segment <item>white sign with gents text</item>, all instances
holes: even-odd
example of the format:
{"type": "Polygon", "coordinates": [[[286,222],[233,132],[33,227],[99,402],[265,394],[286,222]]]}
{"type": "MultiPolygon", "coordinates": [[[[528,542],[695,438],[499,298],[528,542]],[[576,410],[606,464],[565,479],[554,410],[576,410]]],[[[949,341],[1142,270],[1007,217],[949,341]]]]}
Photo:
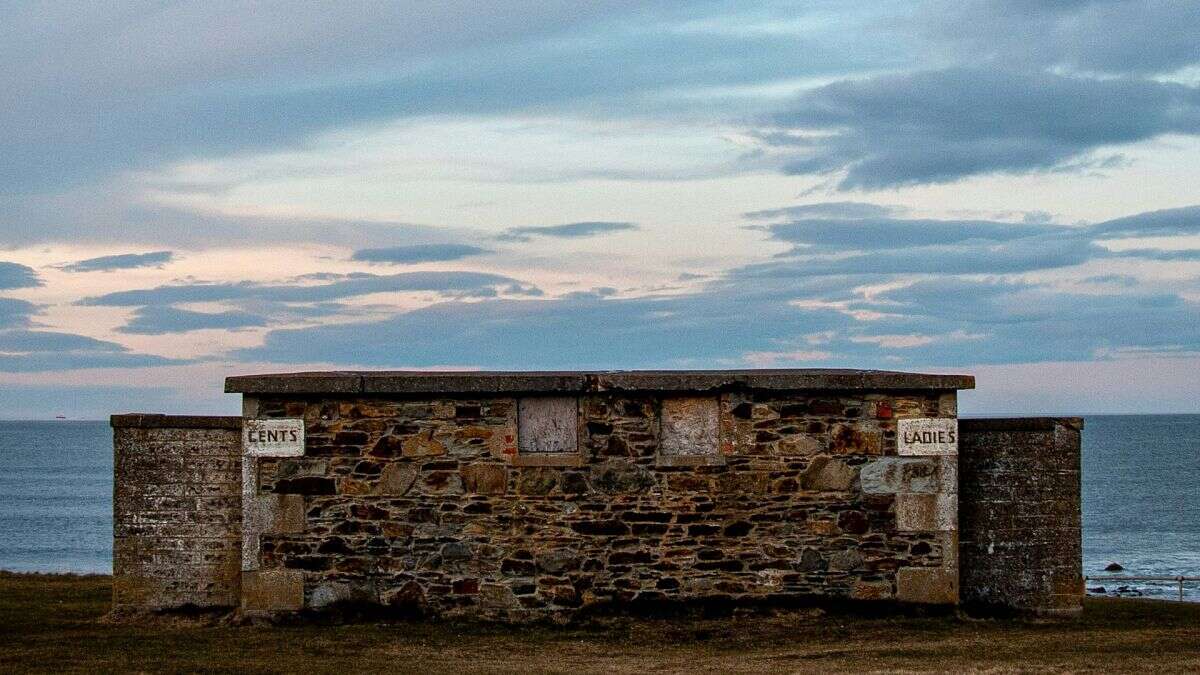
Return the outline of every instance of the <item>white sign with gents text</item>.
{"type": "Polygon", "coordinates": [[[957,418],[913,418],[897,420],[897,442],[899,456],[957,456],[958,431],[957,418]]]}
{"type": "Polygon", "coordinates": [[[243,453],[248,456],[257,457],[297,457],[303,455],[305,443],[304,430],[304,420],[300,418],[249,418],[243,420],[243,453]]]}

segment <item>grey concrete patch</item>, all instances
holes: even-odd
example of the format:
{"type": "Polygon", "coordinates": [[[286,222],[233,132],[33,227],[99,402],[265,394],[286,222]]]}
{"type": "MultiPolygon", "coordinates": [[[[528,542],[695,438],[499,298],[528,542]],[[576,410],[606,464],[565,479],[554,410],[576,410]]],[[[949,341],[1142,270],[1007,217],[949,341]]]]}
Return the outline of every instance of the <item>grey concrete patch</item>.
{"type": "Polygon", "coordinates": [[[247,571],[242,573],[242,611],[249,613],[295,612],[304,608],[304,577],[302,571],[285,569],[274,570],[247,571]]]}
{"type": "Polygon", "coordinates": [[[578,408],[577,399],[573,397],[531,397],[518,399],[518,454],[565,454],[578,452],[578,408]]]}
{"type": "Polygon", "coordinates": [[[901,567],[896,574],[897,589],[896,596],[899,601],[926,604],[956,604],[958,600],[958,572],[953,569],[930,567],[901,567]]]}
{"type": "Polygon", "coordinates": [[[941,532],[957,530],[957,494],[924,494],[902,493],[896,496],[895,508],[896,514],[896,526],[899,531],[916,532],[941,532]]]}
{"type": "Polygon", "coordinates": [[[878,459],[863,465],[860,472],[860,479],[863,492],[868,494],[933,493],[952,491],[946,488],[956,488],[956,473],[953,468],[953,458],[921,457],[898,457],[891,456],[878,459]],[[950,462],[939,461],[950,458],[950,462]]]}
{"type": "Polygon", "coordinates": [[[715,455],[719,453],[719,421],[720,405],[717,397],[672,397],[663,399],[661,411],[661,436],[660,455],[666,457],[715,455]]]}
{"type": "Polygon", "coordinates": [[[243,457],[241,486],[242,498],[242,526],[241,567],[243,571],[258,570],[259,561],[259,536],[266,528],[263,522],[266,517],[258,500],[258,472],[257,459],[250,457],[243,457]]]}

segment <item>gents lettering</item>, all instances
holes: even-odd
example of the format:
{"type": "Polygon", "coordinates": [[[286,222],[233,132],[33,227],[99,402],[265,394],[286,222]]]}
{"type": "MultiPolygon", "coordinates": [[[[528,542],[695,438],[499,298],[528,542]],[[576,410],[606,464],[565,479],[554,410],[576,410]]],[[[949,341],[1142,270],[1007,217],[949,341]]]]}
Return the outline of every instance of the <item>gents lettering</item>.
{"type": "Polygon", "coordinates": [[[299,420],[257,420],[247,425],[243,437],[249,446],[258,445],[260,451],[268,451],[293,452],[303,444],[304,431],[299,420]]]}

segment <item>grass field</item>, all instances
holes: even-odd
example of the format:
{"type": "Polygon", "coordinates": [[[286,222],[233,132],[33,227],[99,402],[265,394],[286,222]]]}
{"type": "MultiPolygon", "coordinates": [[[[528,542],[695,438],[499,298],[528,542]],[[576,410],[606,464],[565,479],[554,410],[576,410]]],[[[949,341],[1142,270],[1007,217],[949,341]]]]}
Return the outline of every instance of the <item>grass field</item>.
{"type": "Polygon", "coordinates": [[[1083,619],[1069,624],[942,618],[869,618],[805,612],[717,619],[623,620],[579,628],[523,627],[410,622],[330,626],[254,627],[161,622],[138,626],[103,622],[109,600],[109,578],[0,574],[0,672],[47,671],[57,672],[166,671],[213,672],[408,672],[445,673],[632,672],[636,673],[909,671],[1028,672],[1200,671],[1200,605],[1156,601],[1089,599],[1083,619]]]}

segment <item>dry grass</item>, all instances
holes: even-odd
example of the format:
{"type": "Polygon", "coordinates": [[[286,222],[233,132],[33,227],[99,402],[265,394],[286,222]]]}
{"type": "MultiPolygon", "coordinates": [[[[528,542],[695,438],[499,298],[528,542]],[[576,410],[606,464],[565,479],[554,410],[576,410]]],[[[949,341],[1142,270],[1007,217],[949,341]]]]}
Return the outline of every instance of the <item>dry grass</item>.
{"type": "Polygon", "coordinates": [[[0,672],[46,671],[61,672],[384,672],[462,673],[617,672],[654,673],[742,672],[757,673],[875,671],[1031,672],[1200,671],[1200,605],[1136,600],[1088,600],[1084,618],[1075,622],[966,621],[953,618],[868,618],[806,612],[718,619],[626,620],[579,628],[523,627],[410,622],[329,626],[269,627],[206,626],[188,622],[124,625],[101,621],[108,608],[110,578],[0,574],[0,672]]]}

